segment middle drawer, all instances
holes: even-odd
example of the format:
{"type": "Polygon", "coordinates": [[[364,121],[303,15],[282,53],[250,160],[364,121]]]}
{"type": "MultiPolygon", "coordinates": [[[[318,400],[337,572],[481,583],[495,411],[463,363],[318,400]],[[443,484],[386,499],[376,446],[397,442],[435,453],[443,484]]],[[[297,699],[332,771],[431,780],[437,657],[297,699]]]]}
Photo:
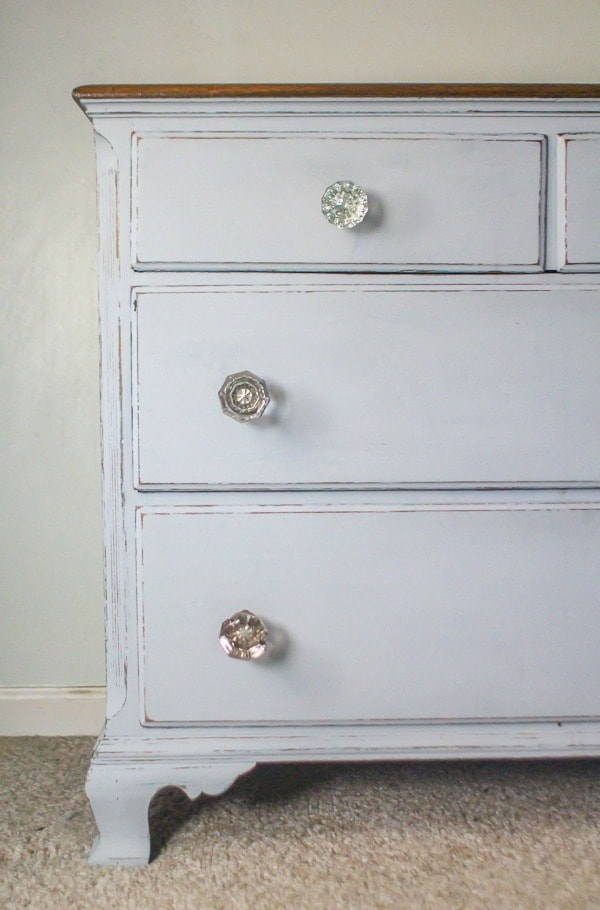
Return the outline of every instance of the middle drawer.
{"type": "Polygon", "coordinates": [[[134,481],[138,489],[273,489],[426,486],[597,485],[600,478],[597,433],[600,417],[600,291],[588,287],[512,286],[404,287],[385,285],[273,285],[137,291],[133,330],[134,396],[134,481]],[[240,423],[223,414],[218,393],[228,375],[248,370],[265,380],[272,401],[261,419],[240,423]]]}

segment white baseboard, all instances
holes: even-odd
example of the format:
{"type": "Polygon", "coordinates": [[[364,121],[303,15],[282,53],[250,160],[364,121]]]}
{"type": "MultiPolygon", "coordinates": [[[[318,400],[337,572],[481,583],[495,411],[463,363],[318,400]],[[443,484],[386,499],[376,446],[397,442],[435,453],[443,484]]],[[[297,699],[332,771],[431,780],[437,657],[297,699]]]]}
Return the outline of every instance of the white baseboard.
{"type": "Polygon", "coordinates": [[[57,687],[0,688],[0,736],[21,736],[30,735],[53,736],[98,735],[104,723],[105,707],[105,687],[79,688],[57,687]]]}

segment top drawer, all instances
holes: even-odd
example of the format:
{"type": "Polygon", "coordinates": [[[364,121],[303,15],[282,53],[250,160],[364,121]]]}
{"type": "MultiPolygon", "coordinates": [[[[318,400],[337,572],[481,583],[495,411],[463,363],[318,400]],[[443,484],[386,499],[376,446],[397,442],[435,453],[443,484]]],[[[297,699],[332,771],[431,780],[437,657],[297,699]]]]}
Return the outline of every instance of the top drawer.
{"type": "Polygon", "coordinates": [[[577,270],[596,270],[600,262],[600,133],[585,135],[574,135],[565,137],[566,181],[565,180],[566,266],[577,270]]]}
{"type": "Polygon", "coordinates": [[[208,134],[196,135],[136,135],[134,144],[133,261],[135,269],[221,269],[358,271],[533,271],[541,269],[544,138],[535,136],[435,135],[401,136],[396,134],[380,136],[269,134],[208,134]],[[353,229],[341,229],[327,222],[321,211],[321,197],[328,186],[339,180],[353,180],[368,193],[369,211],[364,221],[353,229]]]}

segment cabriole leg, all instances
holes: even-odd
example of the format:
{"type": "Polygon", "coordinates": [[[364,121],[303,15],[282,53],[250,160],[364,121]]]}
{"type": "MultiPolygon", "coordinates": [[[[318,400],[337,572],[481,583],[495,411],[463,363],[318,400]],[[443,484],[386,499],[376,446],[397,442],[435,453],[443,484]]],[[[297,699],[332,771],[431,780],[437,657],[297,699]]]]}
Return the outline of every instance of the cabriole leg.
{"type": "Polygon", "coordinates": [[[89,860],[92,865],[127,865],[134,866],[148,864],[150,856],[150,837],[148,815],[150,801],[160,786],[143,778],[136,769],[117,769],[106,766],[92,766],[88,775],[86,790],[98,828],[99,833],[93,845],[89,860]]]}
{"type": "Polygon", "coordinates": [[[90,855],[90,863],[97,865],[144,865],[149,862],[151,847],[148,811],[152,797],[160,790],[168,786],[178,786],[191,800],[203,793],[209,795],[220,795],[241,775],[252,769],[255,763],[215,762],[194,761],[190,763],[151,762],[143,761],[131,765],[93,759],[88,775],[86,789],[99,832],[90,855]]]}

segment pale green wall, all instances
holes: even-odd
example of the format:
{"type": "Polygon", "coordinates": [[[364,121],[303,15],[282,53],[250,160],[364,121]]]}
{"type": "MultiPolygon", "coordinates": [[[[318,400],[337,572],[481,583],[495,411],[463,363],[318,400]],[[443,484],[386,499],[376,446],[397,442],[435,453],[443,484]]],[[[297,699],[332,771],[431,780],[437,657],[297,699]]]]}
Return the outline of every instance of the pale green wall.
{"type": "Polygon", "coordinates": [[[97,685],[103,681],[103,662],[95,256],[95,184],[91,126],[69,97],[73,85],[98,82],[446,81],[600,82],[600,3],[596,0],[354,0],[94,0],[0,0],[1,115],[0,142],[0,327],[0,537],[0,686],[97,685]]]}

